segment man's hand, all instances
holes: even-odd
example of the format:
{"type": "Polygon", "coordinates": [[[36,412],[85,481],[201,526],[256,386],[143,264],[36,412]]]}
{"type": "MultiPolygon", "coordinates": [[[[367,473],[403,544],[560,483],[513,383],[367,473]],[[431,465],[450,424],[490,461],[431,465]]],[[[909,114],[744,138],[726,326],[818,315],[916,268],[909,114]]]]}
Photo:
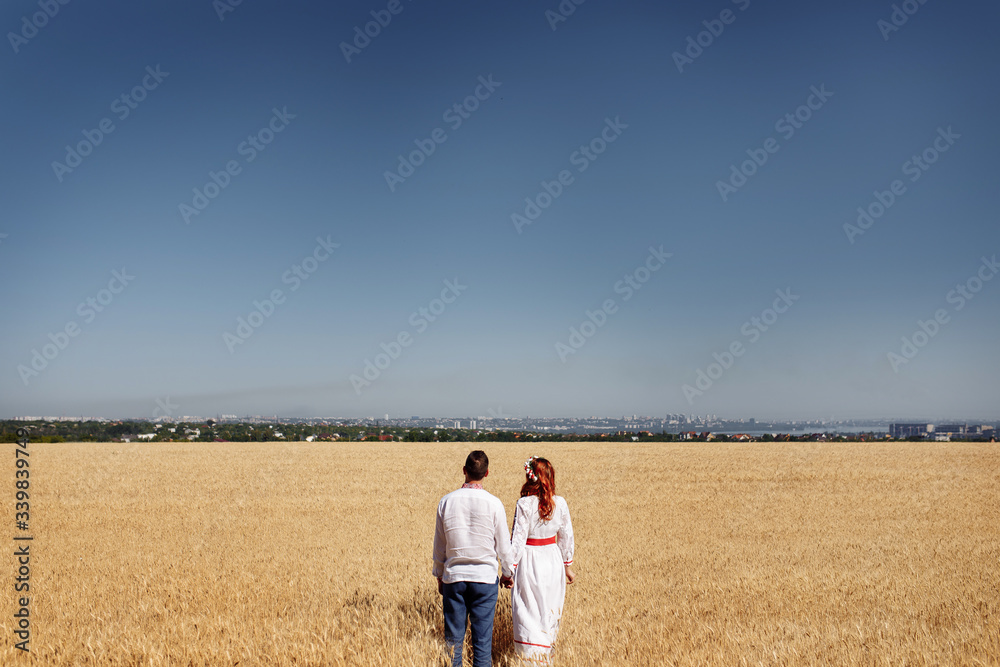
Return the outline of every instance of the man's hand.
{"type": "Polygon", "coordinates": [[[502,576],[500,582],[501,586],[506,589],[512,588],[513,584],[513,579],[510,577],[502,576]]]}
{"type": "Polygon", "coordinates": [[[441,577],[438,577],[437,579],[439,596],[440,595],[444,596],[443,585],[443,581],[441,577]]]}
{"type": "Polygon", "coordinates": [[[570,566],[566,565],[565,568],[565,572],[566,576],[567,584],[572,584],[575,579],[575,574],[570,566]]]}

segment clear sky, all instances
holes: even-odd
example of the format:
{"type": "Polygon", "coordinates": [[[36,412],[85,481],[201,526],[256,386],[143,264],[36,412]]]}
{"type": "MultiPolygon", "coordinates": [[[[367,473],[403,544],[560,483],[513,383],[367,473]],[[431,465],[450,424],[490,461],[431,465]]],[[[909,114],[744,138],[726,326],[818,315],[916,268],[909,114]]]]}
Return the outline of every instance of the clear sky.
{"type": "Polygon", "coordinates": [[[1000,382],[997,192],[1000,173],[998,5],[971,1],[807,2],[748,0],[705,2],[342,2],[69,2],[13,0],[0,9],[5,51],[0,57],[3,216],[0,220],[0,415],[126,416],[248,414],[308,416],[713,414],[761,418],[996,417],[1000,382]]]}

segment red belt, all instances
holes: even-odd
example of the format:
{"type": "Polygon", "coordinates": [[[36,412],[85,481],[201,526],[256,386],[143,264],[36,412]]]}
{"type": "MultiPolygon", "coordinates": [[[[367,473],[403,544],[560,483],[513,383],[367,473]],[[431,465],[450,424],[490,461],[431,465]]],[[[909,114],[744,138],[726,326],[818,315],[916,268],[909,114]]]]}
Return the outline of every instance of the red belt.
{"type": "Polygon", "coordinates": [[[543,546],[557,543],[557,536],[553,536],[549,538],[527,538],[526,544],[530,546],[543,546]]]}

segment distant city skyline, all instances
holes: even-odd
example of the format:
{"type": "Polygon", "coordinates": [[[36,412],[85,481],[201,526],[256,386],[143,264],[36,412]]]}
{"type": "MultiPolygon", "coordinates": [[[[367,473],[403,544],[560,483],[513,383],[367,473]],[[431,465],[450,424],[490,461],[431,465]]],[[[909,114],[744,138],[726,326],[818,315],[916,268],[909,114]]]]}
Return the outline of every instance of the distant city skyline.
{"type": "Polygon", "coordinates": [[[717,3],[463,2],[216,3],[183,0],[168,4],[60,4],[47,14],[36,1],[5,3],[0,12],[7,44],[0,71],[8,102],[0,111],[6,140],[0,183],[6,210],[0,225],[0,414],[156,417],[175,414],[383,415],[589,415],[693,413],[764,419],[993,417],[1000,395],[1000,234],[995,197],[1000,174],[998,5],[977,3],[810,3],[721,0],[717,3]]]}
{"type": "Polygon", "coordinates": [[[255,416],[219,415],[216,419],[185,415],[153,419],[89,420],[66,418],[41,419],[26,417],[0,423],[0,431],[9,436],[12,431],[26,427],[29,436],[45,442],[55,437],[68,441],[80,440],[89,442],[132,441],[164,442],[178,439],[203,442],[232,441],[264,441],[285,442],[327,440],[431,441],[484,440],[511,441],[522,436],[543,439],[569,437],[591,441],[598,436],[619,437],[628,436],[633,440],[674,436],[673,440],[730,441],[724,436],[733,436],[739,441],[808,436],[810,440],[825,440],[830,436],[866,439],[866,435],[941,441],[972,439],[995,441],[1000,421],[978,420],[971,423],[959,420],[904,422],[892,420],[842,420],[776,421],[749,419],[729,420],[715,416],[666,415],[660,418],[638,415],[598,418],[506,417],[422,417],[418,416],[351,419],[300,419],[259,415],[255,416]]]}
{"type": "Polygon", "coordinates": [[[514,421],[564,421],[568,422],[613,421],[649,422],[658,421],[681,424],[722,422],[764,425],[771,424],[881,424],[898,423],[965,424],[970,425],[1000,423],[1000,414],[989,417],[971,417],[939,416],[933,419],[895,416],[874,418],[831,417],[810,419],[786,419],[746,417],[731,417],[713,414],[676,414],[652,415],[648,414],[590,415],[586,416],[489,414],[395,415],[390,414],[357,416],[333,415],[294,416],[278,414],[254,414],[217,413],[213,414],[160,414],[151,418],[133,415],[28,415],[0,416],[0,420],[49,421],[117,421],[124,420],[185,422],[214,420],[231,421],[316,421],[401,422],[435,420],[443,423],[472,422],[469,426],[455,428],[477,428],[476,424],[489,425],[514,421]]]}

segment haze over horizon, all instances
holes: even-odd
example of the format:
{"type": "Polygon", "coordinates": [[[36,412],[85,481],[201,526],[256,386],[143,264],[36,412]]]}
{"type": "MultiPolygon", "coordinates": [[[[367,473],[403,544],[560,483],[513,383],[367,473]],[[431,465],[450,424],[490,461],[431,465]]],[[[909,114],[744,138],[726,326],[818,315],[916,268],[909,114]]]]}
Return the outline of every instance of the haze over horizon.
{"type": "Polygon", "coordinates": [[[17,0],[0,9],[6,44],[0,74],[9,102],[0,112],[7,153],[0,170],[6,213],[0,224],[0,340],[0,418],[27,415],[159,416],[167,398],[175,415],[260,414],[288,416],[531,415],[567,416],[680,413],[756,419],[998,418],[1000,301],[997,211],[1000,47],[993,34],[1000,7],[967,1],[803,3],[735,0],[667,6],[651,2],[434,3],[388,0],[323,4],[301,2],[56,3],[17,0]]]}

